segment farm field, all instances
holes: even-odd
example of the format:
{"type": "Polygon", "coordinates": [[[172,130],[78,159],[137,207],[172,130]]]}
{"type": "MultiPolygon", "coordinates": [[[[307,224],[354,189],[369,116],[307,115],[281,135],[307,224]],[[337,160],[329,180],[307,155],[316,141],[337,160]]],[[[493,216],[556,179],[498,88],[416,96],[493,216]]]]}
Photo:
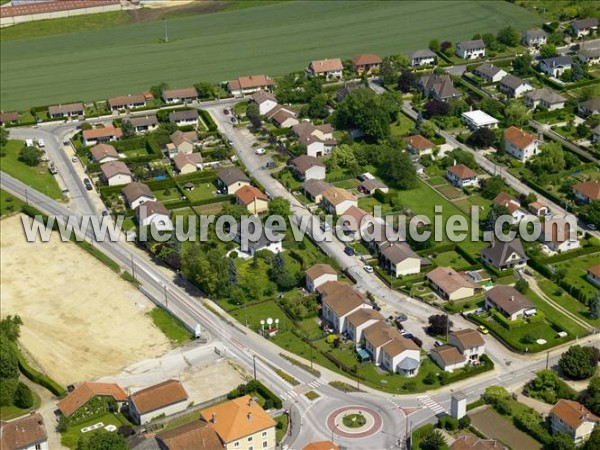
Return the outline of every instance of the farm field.
{"type": "Polygon", "coordinates": [[[56,233],[49,243],[27,243],[23,237],[20,216],[3,219],[1,230],[1,255],[2,315],[19,314],[23,320],[20,342],[26,351],[47,375],[64,385],[117,373],[125,366],[141,359],[161,355],[170,348],[169,341],[145,314],[151,307],[148,300],[128,282],[71,242],[61,242],[56,233]]]}
{"type": "Polygon", "coordinates": [[[374,52],[386,55],[426,47],[430,39],[451,40],[470,39],[475,33],[494,32],[510,23],[518,29],[525,29],[542,22],[538,16],[507,2],[437,1],[412,1],[398,2],[287,2],[241,10],[169,19],[169,44],[162,43],[163,21],[130,24],[111,28],[109,33],[104,30],[94,30],[49,37],[1,41],[0,46],[0,61],[2,66],[1,109],[8,110],[61,102],[98,99],[142,91],[159,82],[166,81],[173,87],[184,86],[203,80],[217,82],[255,73],[266,73],[273,76],[304,69],[310,60],[331,57],[349,58],[360,52],[374,52]],[[267,20],[269,27],[256,27],[267,20]]]}

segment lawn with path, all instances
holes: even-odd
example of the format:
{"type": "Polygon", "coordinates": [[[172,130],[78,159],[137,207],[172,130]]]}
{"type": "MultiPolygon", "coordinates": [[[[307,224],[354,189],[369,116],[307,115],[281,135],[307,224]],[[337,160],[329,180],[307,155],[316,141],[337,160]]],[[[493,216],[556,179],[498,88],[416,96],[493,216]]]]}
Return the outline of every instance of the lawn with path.
{"type": "Polygon", "coordinates": [[[242,10],[169,19],[169,43],[163,43],[163,21],[136,23],[104,29],[82,31],[63,35],[37,38],[31,32],[26,39],[0,41],[0,61],[2,65],[1,108],[7,110],[61,102],[98,100],[113,96],[142,92],[158,82],[165,81],[173,87],[184,87],[202,80],[219,82],[245,75],[266,73],[272,76],[303,70],[310,60],[330,57],[350,58],[363,51],[387,55],[425,47],[434,38],[453,42],[471,38],[475,33],[496,32],[508,23],[522,31],[542,22],[540,17],[508,2],[434,1],[381,2],[356,1],[349,7],[347,2],[285,2],[242,10]],[[269,27],[257,27],[256,23],[270,23],[269,27]],[[111,64],[97,64],[108,59],[111,64]],[[183,59],[190,64],[180,64],[183,59]]]}

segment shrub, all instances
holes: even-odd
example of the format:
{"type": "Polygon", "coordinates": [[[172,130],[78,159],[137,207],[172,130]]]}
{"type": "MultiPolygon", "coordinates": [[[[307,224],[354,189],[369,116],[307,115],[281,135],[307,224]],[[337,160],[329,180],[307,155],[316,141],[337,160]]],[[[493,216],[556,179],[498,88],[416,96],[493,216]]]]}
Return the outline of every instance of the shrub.
{"type": "Polygon", "coordinates": [[[492,405],[496,404],[500,400],[509,398],[509,394],[507,390],[500,386],[490,386],[486,388],[486,389],[483,395],[482,394],[482,399],[488,404],[492,405]]]}
{"type": "Polygon", "coordinates": [[[512,414],[512,406],[509,399],[508,398],[505,398],[498,400],[495,405],[495,408],[500,414],[508,416],[512,414]]]}
{"type": "Polygon", "coordinates": [[[471,418],[468,416],[464,416],[458,421],[458,425],[460,429],[465,429],[470,427],[471,423],[471,418]]]}
{"type": "Polygon", "coordinates": [[[431,372],[430,372],[424,377],[423,382],[424,384],[429,385],[433,385],[437,380],[435,373],[431,372]]]}
{"type": "Polygon", "coordinates": [[[14,396],[14,405],[22,409],[31,408],[34,402],[33,395],[31,391],[28,386],[20,382],[19,382],[16,389],[14,396]]]}
{"type": "Polygon", "coordinates": [[[439,419],[439,428],[443,428],[450,431],[457,430],[459,425],[458,420],[450,416],[443,416],[443,417],[439,419]]]}

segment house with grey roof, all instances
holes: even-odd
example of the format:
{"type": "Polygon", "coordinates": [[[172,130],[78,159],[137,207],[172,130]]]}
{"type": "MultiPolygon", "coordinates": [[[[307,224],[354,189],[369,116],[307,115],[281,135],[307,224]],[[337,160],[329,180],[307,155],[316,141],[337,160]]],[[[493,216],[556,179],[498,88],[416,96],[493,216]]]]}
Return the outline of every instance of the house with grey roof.
{"type": "Polygon", "coordinates": [[[540,71],[544,73],[549,76],[555,77],[559,77],[567,70],[572,69],[573,59],[569,56],[559,56],[541,60],[539,66],[540,71]]]}
{"type": "Polygon", "coordinates": [[[579,115],[585,117],[593,115],[600,114],[600,96],[592,99],[579,103],[578,107],[578,111],[579,115]]]}
{"type": "Polygon", "coordinates": [[[158,127],[158,120],[156,115],[148,115],[150,116],[128,118],[123,120],[123,122],[127,122],[131,124],[136,133],[145,133],[149,131],[155,131],[158,127]]]}
{"type": "Polygon", "coordinates": [[[527,92],[533,90],[533,87],[522,79],[511,74],[507,74],[506,76],[501,79],[498,85],[498,89],[503,92],[509,97],[513,98],[517,98],[521,96],[527,92]]]}
{"type": "Polygon", "coordinates": [[[308,199],[315,203],[320,203],[322,199],[322,194],[333,186],[323,180],[313,179],[309,179],[304,182],[301,186],[301,190],[308,199]]]}
{"type": "Polygon", "coordinates": [[[589,35],[592,32],[598,28],[598,18],[587,18],[585,19],[581,19],[572,21],[570,25],[570,29],[574,36],[578,38],[589,35]]]}
{"type": "Polygon", "coordinates": [[[538,48],[542,45],[546,44],[547,40],[547,33],[540,29],[533,29],[524,32],[523,34],[522,41],[523,45],[532,48],[538,48]]]}
{"type": "Polygon", "coordinates": [[[169,113],[169,122],[177,125],[178,126],[197,126],[199,117],[198,110],[194,109],[179,111],[174,111],[169,113]]]}
{"type": "Polygon", "coordinates": [[[535,89],[526,93],[524,96],[524,103],[530,108],[540,107],[550,111],[564,108],[567,99],[553,90],[545,88],[540,89],[535,89]]]}
{"type": "Polygon", "coordinates": [[[507,75],[507,72],[500,68],[491,64],[486,63],[479,66],[473,70],[473,73],[483,79],[488,83],[495,83],[499,81],[507,75]]]}
{"type": "Polygon", "coordinates": [[[577,56],[580,61],[585,64],[590,65],[595,65],[600,63],[600,47],[590,49],[586,48],[581,49],[577,56]]]}
{"type": "Polygon", "coordinates": [[[427,65],[434,65],[436,62],[437,55],[429,49],[420,49],[422,50],[417,50],[409,52],[407,56],[409,60],[412,67],[419,67],[427,65]]]}
{"type": "Polygon", "coordinates": [[[494,267],[499,270],[501,270],[524,267],[529,259],[526,255],[521,242],[518,238],[508,242],[497,241],[493,242],[491,246],[482,250],[481,253],[481,259],[486,264],[494,267]]]}
{"type": "Polygon", "coordinates": [[[412,274],[416,274],[420,272],[423,260],[411,249],[409,245],[404,242],[394,242],[381,251],[380,257],[382,264],[382,268],[387,271],[392,275],[396,277],[412,274]]]}
{"type": "Polygon", "coordinates": [[[461,94],[453,85],[453,83],[449,75],[428,74],[423,76],[419,79],[417,88],[427,96],[442,101],[447,101],[461,98],[461,94]]]}
{"type": "Polygon", "coordinates": [[[228,168],[220,170],[217,174],[217,181],[219,190],[231,195],[231,194],[235,194],[236,191],[244,186],[250,186],[250,180],[246,174],[239,169],[234,167],[235,168],[228,168]]]}
{"type": "Polygon", "coordinates": [[[475,40],[463,41],[457,43],[456,48],[456,55],[463,59],[474,59],[481,58],[485,57],[485,43],[480,39],[475,40]]]}

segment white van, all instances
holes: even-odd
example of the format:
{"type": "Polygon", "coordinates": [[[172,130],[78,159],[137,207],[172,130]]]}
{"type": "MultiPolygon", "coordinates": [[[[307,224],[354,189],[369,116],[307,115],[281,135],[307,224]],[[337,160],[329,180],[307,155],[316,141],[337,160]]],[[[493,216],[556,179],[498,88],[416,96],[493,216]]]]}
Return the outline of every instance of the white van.
{"type": "Polygon", "coordinates": [[[38,146],[41,148],[45,147],[45,143],[43,139],[38,139],[38,146]]]}
{"type": "Polygon", "coordinates": [[[25,143],[27,147],[31,147],[34,146],[34,143],[32,139],[27,139],[26,138],[25,143]]]}

